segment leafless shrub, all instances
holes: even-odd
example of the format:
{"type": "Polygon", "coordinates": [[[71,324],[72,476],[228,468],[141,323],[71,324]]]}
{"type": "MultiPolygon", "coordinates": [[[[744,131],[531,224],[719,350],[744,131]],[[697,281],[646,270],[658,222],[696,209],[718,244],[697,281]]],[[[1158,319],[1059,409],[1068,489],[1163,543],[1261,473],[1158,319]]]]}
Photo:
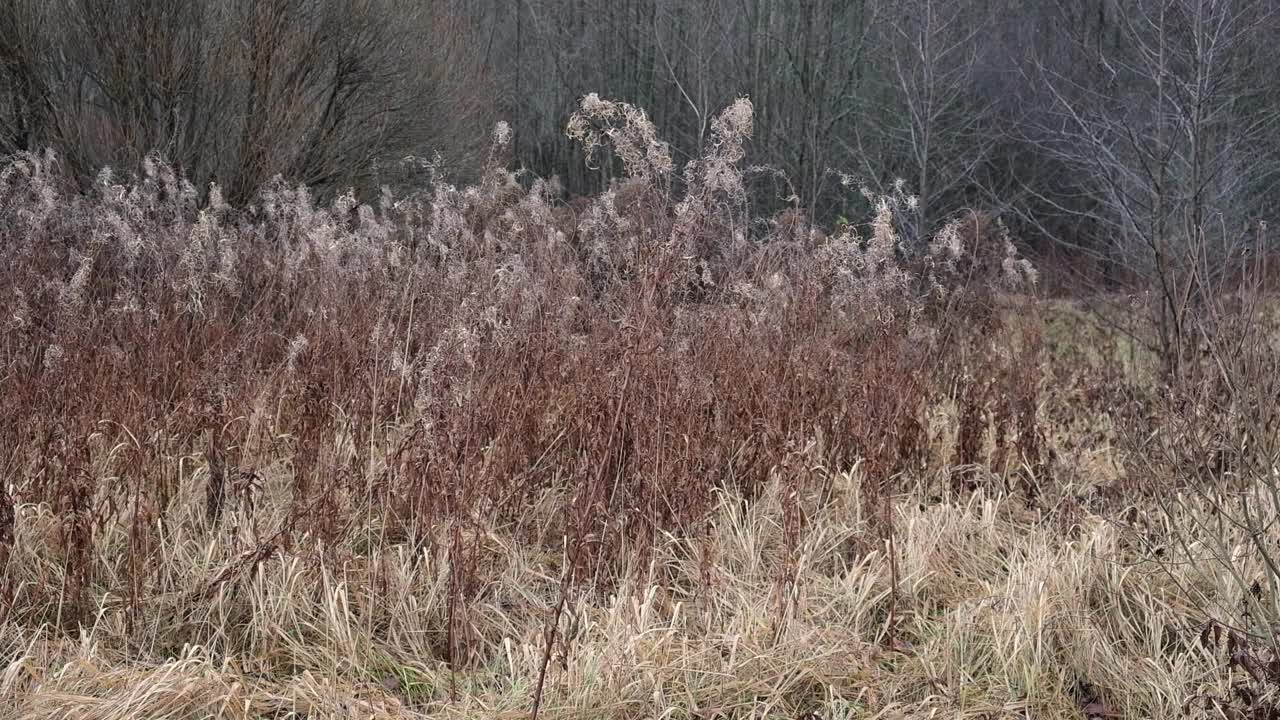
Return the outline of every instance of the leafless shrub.
{"type": "Polygon", "coordinates": [[[571,655],[576,602],[636,580],[666,544],[703,539],[725,492],[759,504],[785,473],[783,546],[792,559],[777,574],[779,623],[798,589],[810,514],[824,510],[833,474],[857,466],[875,548],[890,553],[894,628],[902,620],[892,499],[905,475],[923,473],[930,455],[924,412],[948,380],[938,354],[966,332],[961,314],[936,309],[965,289],[954,227],[936,239],[930,255],[914,258],[899,245],[894,215],[902,199],[880,199],[868,224],[829,235],[777,223],[773,237],[750,237],[739,161],[752,124],[750,103],[740,100],[716,121],[706,155],[685,169],[689,180],[679,192],[665,182],[671,164],[645,115],[625,105],[590,98],[571,128],[585,143],[609,142],[632,177],[565,216],[554,208],[555,187],[537,181],[526,189],[501,163],[510,137],[500,128],[480,182],[398,198],[388,189],[375,208],[345,194],[320,203],[308,188],[277,179],[241,207],[225,204],[211,187],[204,202],[178,171],[155,159],[132,181],[102,173],[89,196],[54,196],[56,212],[41,211],[52,189],[33,157],[6,176],[4,212],[27,220],[0,226],[0,261],[9,269],[0,285],[0,391],[0,472],[15,481],[14,501],[56,514],[65,581],[46,605],[30,599],[26,622],[63,600],[81,621],[106,592],[126,599],[131,624],[175,601],[185,611],[250,588],[264,567],[286,556],[308,570],[372,562],[355,547],[397,548],[416,571],[440,578],[447,601],[430,609],[425,654],[460,674],[480,661],[480,610],[491,598],[492,527],[526,547],[557,558],[560,575],[538,591],[553,597],[542,666],[571,655]],[[150,562],[174,535],[191,530],[222,540],[198,568],[150,562]]]}
{"type": "Polygon", "coordinates": [[[397,162],[407,155],[429,155],[448,146],[454,161],[468,168],[482,159],[490,116],[479,57],[470,52],[471,24],[446,1],[401,5],[383,0],[284,0],[276,3],[151,0],[39,2],[15,0],[0,7],[0,88],[7,100],[0,154],[57,147],[73,180],[86,187],[103,165],[130,173],[159,153],[202,188],[215,181],[230,200],[242,205],[277,174],[331,197],[355,185],[373,195],[379,183],[398,182],[397,162]]]}

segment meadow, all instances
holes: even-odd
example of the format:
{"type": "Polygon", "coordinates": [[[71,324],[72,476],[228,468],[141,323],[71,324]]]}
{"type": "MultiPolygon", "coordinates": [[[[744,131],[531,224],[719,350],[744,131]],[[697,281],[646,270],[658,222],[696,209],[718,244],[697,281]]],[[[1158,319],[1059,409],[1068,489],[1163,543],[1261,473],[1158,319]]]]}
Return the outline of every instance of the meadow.
{"type": "Polygon", "coordinates": [[[393,718],[1200,718],[1280,718],[1277,583],[1277,367],[1261,257],[1232,283],[1197,291],[1197,345],[1174,362],[1154,351],[1144,297],[1110,297],[1133,323],[1118,329],[1089,297],[1051,297],[998,218],[962,214],[926,241],[907,243],[898,220],[914,203],[907,189],[866,197],[870,215],[832,229],[813,226],[799,208],[753,217],[742,154],[754,116],[743,100],[714,121],[706,156],[679,168],[641,111],[589,95],[569,126],[569,136],[621,164],[612,190],[568,204],[552,181],[525,179],[506,168],[509,131],[499,125],[482,179],[363,204],[349,194],[318,203],[306,188],[275,182],[246,207],[228,207],[216,186],[196,189],[158,159],[128,177],[103,170],[90,194],[66,190],[55,155],[14,157],[0,174],[0,719],[393,718]]]}

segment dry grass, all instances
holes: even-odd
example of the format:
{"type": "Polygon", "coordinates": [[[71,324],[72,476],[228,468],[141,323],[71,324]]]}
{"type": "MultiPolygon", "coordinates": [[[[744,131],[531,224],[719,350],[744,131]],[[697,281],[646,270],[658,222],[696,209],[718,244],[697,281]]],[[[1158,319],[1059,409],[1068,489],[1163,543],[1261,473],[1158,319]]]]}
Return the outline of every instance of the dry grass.
{"type": "MultiPolygon", "coordinates": [[[[1266,701],[1239,699],[1242,671],[1263,691],[1276,684],[1253,670],[1266,656],[1239,636],[1228,651],[1201,641],[1206,619],[1227,617],[1260,576],[1258,528],[1223,528],[1211,549],[1245,548],[1235,565],[1206,562],[1193,538],[1217,517],[1196,502],[1164,503],[1118,440],[1150,417],[1117,409],[1116,398],[1142,396],[1101,347],[1083,363],[1064,353],[1023,284],[1034,276],[998,225],[976,215],[956,220],[919,253],[902,248],[894,228],[909,196],[872,197],[868,223],[827,236],[794,210],[777,219],[747,218],[738,159],[751,125],[751,105],[740,101],[714,123],[710,155],[685,168],[682,183],[643,112],[590,97],[571,126],[577,138],[618,151],[629,175],[605,195],[565,207],[550,183],[524,184],[500,165],[509,136],[501,127],[482,183],[362,206],[349,198],[316,208],[303,188],[267,187],[252,207],[233,210],[153,162],[138,179],[118,183],[104,172],[96,196],[64,196],[52,158],[19,157],[0,176],[0,546],[0,718],[655,717],[1163,717],[1230,710],[1261,719],[1266,701]]],[[[1244,477],[1234,498],[1268,490],[1244,477]]]]}
{"type": "MultiPolygon", "coordinates": [[[[608,593],[577,598],[562,616],[562,639],[548,676],[542,713],[546,717],[908,717],[1080,717],[1089,687],[1119,717],[1177,717],[1192,694],[1227,694],[1232,675],[1219,656],[1196,642],[1195,611],[1181,604],[1173,580],[1204,580],[1192,571],[1173,577],[1132,565],[1138,554],[1114,524],[1086,512],[1067,528],[1055,514],[1031,510],[1018,498],[981,492],[922,506],[911,493],[896,504],[901,592],[896,648],[886,645],[890,576],[884,549],[869,542],[871,517],[857,473],[835,476],[826,497],[805,498],[807,524],[796,548],[787,548],[780,483],[749,504],[731,493],[719,498],[705,537],[664,540],[648,560],[608,593]]],[[[96,597],[93,619],[76,637],[29,623],[5,628],[4,716],[25,718],[254,717],[524,717],[539,673],[546,617],[556,602],[560,558],[496,533],[483,538],[482,588],[462,620],[474,662],[452,671],[438,656],[449,600],[448,573],[440,558],[392,543],[371,548],[358,536],[333,549],[333,562],[284,553],[263,562],[237,586],[197,602],[180,589],[150,598],[143,627],[129,630],[120,599],[96,597]]],[[[24,506],[14,559],[20,584],[57,583],[58,559],[50,550],[50,515],[24,506]]],[[[208,572],[211,558],[235,556],[234,536],[180,533],[155,560],[195,576],[208,572]]],[[[286,482],[265,497],[287,505],[286,482]]],[[[199,518],[175,518],[175,525],[199,526],[199,518]]],[[[123,550],[103,541],[100,552],[123,550]]]]}

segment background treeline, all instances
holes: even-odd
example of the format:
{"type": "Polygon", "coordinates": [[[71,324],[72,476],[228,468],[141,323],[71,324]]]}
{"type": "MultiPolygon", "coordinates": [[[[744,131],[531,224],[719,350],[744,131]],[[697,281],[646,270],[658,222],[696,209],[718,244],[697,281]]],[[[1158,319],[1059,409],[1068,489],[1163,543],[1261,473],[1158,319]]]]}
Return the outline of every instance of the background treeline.
{"type": "Polygon", "coordinates": [[[918,242],[963,207],[998,212],[1032,250],[1056,250],[1094,277],[1159,277],[1185,244],[1209,245],[1216,260],[1232,259],[1276,200],[1280,166],[1280,13],[1272,0],[488,0],[4,0],[0,15],[0,153],[56,147],[70,175],[89,183],[102,166],[131,169],[153,152],[178,165],[198,188],[216,181],[232,201],[244,201],[277,173],[325,192],[425,181],[423,167],[404,158],[441,158],[452,173],[464,175],[480,167],[493,123],[502,118],[513,124],[515,163],[542,177],[558,176],[568,194],[594,194],[617,172],[607,161],[592,168],[564,132],[567,117],[588,92],[645,108],[680,161],[703,155],[712,117],[739,95],[752,98],[756,129],[746,162],[782,172],[756,172],[756,203],[797,204],[824,222],[865,215],[864,198],[842,183],[842,173],[881,193],[899,179],[919,199],[905,233],[918,242]]]}

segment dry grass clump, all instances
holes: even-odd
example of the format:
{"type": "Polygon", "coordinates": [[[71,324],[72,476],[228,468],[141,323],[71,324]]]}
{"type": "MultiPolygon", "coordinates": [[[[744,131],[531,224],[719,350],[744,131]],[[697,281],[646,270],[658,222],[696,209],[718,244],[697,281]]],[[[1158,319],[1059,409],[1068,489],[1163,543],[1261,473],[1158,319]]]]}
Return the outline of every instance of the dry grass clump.
{"type": "MultiPolygon", "coordinates": [[[[955,502],[896,509],[901,577],[896,646],[886,645],[892,577],[883,549],[864,547],[876,508],[867,506],[861,477],[833,476],[826,498],[805,498],[806,527],[793,548],[786,537],[784,484],[775,483],[751,504],[733,493],[720,496],[701,538],[668,538],[607,594],[576,597],[565,609],[543,696],[543,716],[688,717],[802,716],[837,717],[1075,717],[1091,702],[1123,717],[1178,717],[1190,695],[1228,694],[1232,676],[1215,650],[1201,645],[1170,579],[1126,566],[1125,536],[1100,517],[1084,517],[1069,541],[1016,497],[979,493],[955,502]]],[[[234,592],[225,588],[197,603],[179,593],[153,597],[144,633],[131,637],[121,604],[104,595],[95,620],[74,639],[49,626],[7,630],[4,686],[14,717],[524,717],[542,667],[546,617],[557,598],[557,558],[503,534],[482,537],[477,578],[484,588],[464,612],[469,663],[451,666],[438,655],[448,625],[449,570],[441,555],[387,542],[371,550],[366,536],[343,540],[332,563],[284,553],[261,562],[234,592]]],[[[191,548],[165,555],[162,561],[187,569],[209,567],[204,558],[229,551],[230,532],[210,537],[192,511],[174,542],[191,548]]],[[[57,563],[34,524],[18,541],[24,576],[57,563]]]]}
{"type": "MultiPolygon", "coordinates": [[[[873,197],[867,224],[822,233],[795,210],[765,223],[748,216],[740,159],[753,122],[750,102],[738,101],[713,123],[707,156],[678,169],[639,109],[589,96],[569,125],[572,136],[620,158],[626,175],[604,194],[566,207],[554,182],[525,179],[504,169],[509,130],[499,127],[482,181],[364,205],[350,195],[318,207],[305,188],[274,182],[246,208],[227,207],[216,186],[199,192],[157,160],[128,180],[103,172],[91,196],[64,194],[53,156],[16,158],[0,177],[0,571],[1,718],[528,716],[737,717],[1079,716],[1080,708],[1165,717],[1193,695],[1226,697],[1231,672],[1207,649],[1185,644],[1184,575],[1144,575],[1123,566],[1144,551],[1069,487],[1059,486],[1038,321],[1009,321],[1008,298],[1035,278],[996,222],[976,215],[956,219],[925,248],[905,248],[896,227],[909,196],[873,197]]],[[[1199,579],[1203,597],[1218,597],[1239,579],[1199,579]]]]}

